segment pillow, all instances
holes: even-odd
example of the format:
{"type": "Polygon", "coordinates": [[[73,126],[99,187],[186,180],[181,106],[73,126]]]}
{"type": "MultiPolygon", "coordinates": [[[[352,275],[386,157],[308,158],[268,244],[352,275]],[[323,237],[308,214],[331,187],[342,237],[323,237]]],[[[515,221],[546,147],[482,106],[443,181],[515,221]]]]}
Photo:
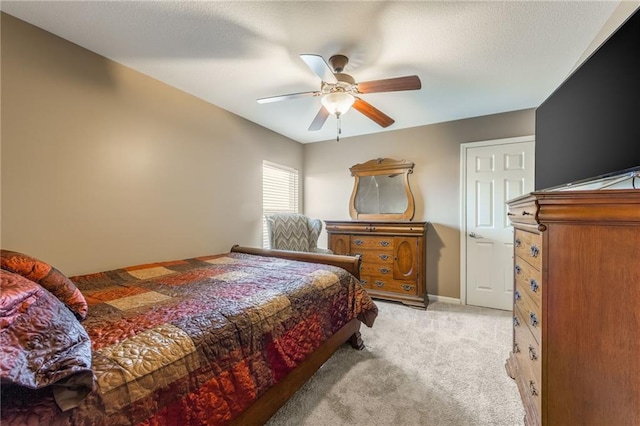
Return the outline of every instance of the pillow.
{"type": "Polygon", "coordinates": [[[91,370],[91,342],[86,330],[63,303],[37,283],[6,270],[0,270],[0,383],[4,391],[10,391],[11,386],[21,386],[37,390],[51,385],[54,398],[63,411],[76,406],[93,388],[93,374],[91,370]]]}
{"type": "Polygon", "coordinates": [[[58,270],[50,265],[44,262],[27,255],[17,252],[6,250],[0,250],[0,267],[5,270],[13,272],[39,284],[57,297],[81,320],[87,317],[88,306],[86,300],[80,291],[73,282],[58,270]]]}

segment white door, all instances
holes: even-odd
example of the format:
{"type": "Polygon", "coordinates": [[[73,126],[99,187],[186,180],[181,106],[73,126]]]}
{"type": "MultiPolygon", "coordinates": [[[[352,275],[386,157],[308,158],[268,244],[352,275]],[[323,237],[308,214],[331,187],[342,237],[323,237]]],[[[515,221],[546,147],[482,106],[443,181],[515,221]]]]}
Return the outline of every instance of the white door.
{"type": "Polygon", "coordinates": [[[513,300],[513,230],[508,221],[506,201],[532,191],[534,184],[534,137],[514,139],[518,142],[508,143],[497,141],[493,144],[467,144],[462,157],[466,156],[465,179],[463,191],[466,195],[464,202],[466,206],[465,213],[463,248],[466,252],[466,304],[508,310],[512,310],[513,300]]]}

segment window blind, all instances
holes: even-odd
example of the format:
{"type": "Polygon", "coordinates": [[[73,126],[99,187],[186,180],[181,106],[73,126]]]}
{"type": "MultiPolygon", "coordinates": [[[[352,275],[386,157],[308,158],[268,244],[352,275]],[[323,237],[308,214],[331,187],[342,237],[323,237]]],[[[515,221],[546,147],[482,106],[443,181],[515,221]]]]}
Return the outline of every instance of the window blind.
{"type": "Polygon", "coordinates": [[[266,221],[264,215],[277,212],[294,213],[299,213],[299,197],[298,170],[263,160],[263,248],[269,248],[269,244],[266,221]]]}

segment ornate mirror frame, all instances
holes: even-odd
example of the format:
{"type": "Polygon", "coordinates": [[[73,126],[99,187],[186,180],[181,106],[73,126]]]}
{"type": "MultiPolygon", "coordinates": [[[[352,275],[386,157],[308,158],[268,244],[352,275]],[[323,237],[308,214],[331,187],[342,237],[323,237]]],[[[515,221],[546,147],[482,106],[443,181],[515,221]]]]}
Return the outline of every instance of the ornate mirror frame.
{"type": "Polygon", "coordinates": [[[414,198],[409,183],[408,175],[413,173],[414,163],[404,160],[396,160],[389,158],[377,158],[361,164],[356,164],[349,169],[354,178],[354,185],[350,200],[349,210],[351,218],[355,220],[405,220],[409,221],[413,218],[415,211],[415,205],[414,198]],[[387,175],[402,175],[403,186],[407,201],[406,211],[384,213],[360,213],[356,208],[356,201],[361,177],[374,176],[384,176],[387,175]]]}

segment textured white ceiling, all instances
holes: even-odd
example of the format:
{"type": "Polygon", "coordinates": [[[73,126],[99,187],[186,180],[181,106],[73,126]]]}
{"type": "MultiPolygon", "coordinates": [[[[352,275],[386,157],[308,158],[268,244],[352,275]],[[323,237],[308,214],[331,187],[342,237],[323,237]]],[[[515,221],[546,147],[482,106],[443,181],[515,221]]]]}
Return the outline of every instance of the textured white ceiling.
{"type": "MultiPolygon", "coordinates": [[[[363,81],[417,74],[422,81],[422,90],[361,95],[364,99],[396,120],[387,131],[538,106],[568,75],[617,7],[618,1],[567,1],[413,2],[239,1],[225,2],[143,1],[1,1],[2,10],[95,52],[164,82],[290,138],[303,143],[333,139],[336,135],[336,119],[330,116],[321,131],[311,132],[307,129],[320,107],[320,98],[305,98],[258,105],[256,98],[320,89],[320,81],[298,56],[302,53],[320,54],[327,60],[333,54],[342,53],[351,59],[345,71],[359,81],[363,81]]],[[[385,130],[353,109],[342,117],[342,138],[385,130]]]]}

